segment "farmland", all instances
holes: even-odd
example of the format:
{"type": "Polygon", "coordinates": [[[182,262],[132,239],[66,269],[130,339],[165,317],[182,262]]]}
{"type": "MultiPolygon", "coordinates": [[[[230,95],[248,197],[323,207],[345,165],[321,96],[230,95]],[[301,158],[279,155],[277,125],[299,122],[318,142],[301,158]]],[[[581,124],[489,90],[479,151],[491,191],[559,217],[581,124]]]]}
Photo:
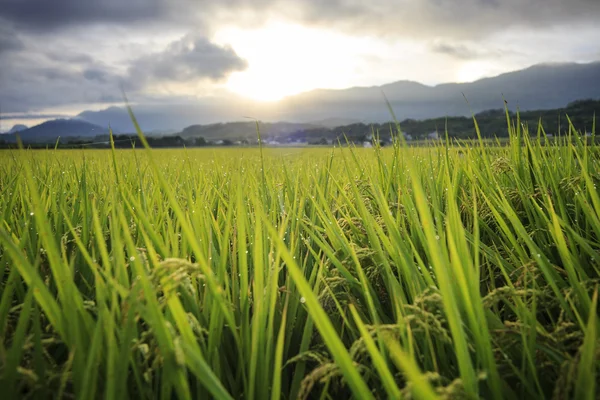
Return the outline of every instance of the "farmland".
{"type": "Polygon", "coordinates": [[[409,149],[397,141],[391,147],[366,149],[347,147],[302,149],[284,148],[1,151],[0,157],[0,385],[9,398],[211,398],[226,399],[453,398],[528,399],[596,398],[600,347],[597,305],[600,273],[600,154],[596,146],[573,130],[565,137],[548,143],[542,132],[528,131],[515,121],[509,126],[510,145],[498,147],[482,142],[409,149]]]}

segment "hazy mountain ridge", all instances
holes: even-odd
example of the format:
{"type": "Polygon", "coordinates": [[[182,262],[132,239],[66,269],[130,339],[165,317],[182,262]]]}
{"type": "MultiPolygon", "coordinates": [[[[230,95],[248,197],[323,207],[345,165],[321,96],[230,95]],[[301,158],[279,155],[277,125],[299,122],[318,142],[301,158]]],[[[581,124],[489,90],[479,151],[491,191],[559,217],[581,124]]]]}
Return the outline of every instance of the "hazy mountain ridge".
{"type": "MultiPolygon", "coordinates": [[[[262,120],[265,135],[275,137],[295,131],[323,127],[330,128],[360,121],[364,123],[382,123],[392,119],[383,96],[388,99],[398,120],[421,120],[445,116],[452,117],[467,116],[487,110],[502,108],[505,99],[510,110],[528,110],[559,109],[572,102],[581,99],[600,99],[600,62],[584,64],[567,63],[561,64],[540,64],[525,69],[467,83],[445,83],[430,87],[417,82],[403,80],[379,86],[359,87],[344,89],[319,89],[289,97],[275,103],[252,102],[246,99],[205,99],[193,104],[134,105],[133,109],[143,130],[154,135],[179,133],[183,136],[203,136],[210,140],[237,137],[247,137],[255,133],[242,122],[224,125],[248,116],[262,120]]],[[[116,133],[133,133],[134,129],[126,109],[119,107],[112,107],[99,111],[83,111],[75,119],[93,124],[95,129],[111,126],[116,133]]],[[[65,127],[65,131],[51,130],[52,125],[42,124],[21,132],[21,137],[44,140],[59,136],[87,136],[72,127],[65,127]]]]}
{"type": "MultiPolygon", "coordinates": [[[[316,143],[325,140],[329,143],[347,138],[355,142],[369,141],[373,132],[377,132],[382,139],[390,139],[390,131],[396,130],[395,122],[388,122],[380,123],[368,123],[358,122],[332,127],[303,124],[277,123],[260,123],[261,136],[269,143],[316,143]]],[[[520,122],[530,126],[536,126],[540,120],[547,134],[557,134],[559,129],[563,132],[568,129],[567,114],[576,129],[584,134],[592,131],[594,116],[600,114],[600,100],[578,100],[560,108],[520,111],[520,122]]],[[[464,139],[477,137],[472,117],[439,117],[419,120],[415,119],[405,119],[400,122],[401,130],[410,138],[419,139],[444,136],[446,127],[450,137],[464,139]]],[[[254,122],[237,122],[211,125],[195,125],[187,128],[177,135],[185,139],[193,137],[214,141],[219,139],[234,141],[256,141],[256,127],[254,122]]],[[[474,114],[483,137],[500,137],[507,136],[506,113],[505,109],[490,109],[474,114]]],[[[515,113],[509,111],[511,118],[515,118],[515,113]]]]}
{"type": "MultiPolygon", "coordinates": [[[[390,115],[383,96],[384,92],[399,119],[423,119],[441,116],[467,116],[481,111],[502,107],[506,98],[510,110],[527,110],[559,108],[578,99],[600,98],[600,62],[584,64],[539,64],[525,69],[467,83],[445,83],[430,87],[414,81],[401,80],[379,86],[355,87],[344,89],[319,89],[288,97],[274,103],[262,103],[239,98],[203,100],[196,104],[139,105],[132,107],[144,131],[179,131],[190,125],[238,121],[248,116],[267,122],[284,121],[295,123],[311,123],[315,121],[340,120],[349,120],[375,123],[389,121],[390,115]]],[[[89,122],[104,126],[109,124],[121,132],[133,132],[133,127],[126,110],[119,107],[112,107],[105,110],[83,112],[77,117],[89,122]]]]}
{"type": "Polygon", "coordinates": [[[108,133],[108,129],[82,120],[74,119],[58,119],[54,120],[48,121],[27,129],[11,134],[5,134],[0,137],[3,140],[9,142],[16,142],[17,134],[23,142],[32,142],[43,143],[54,142],[59,137],[71,137],[92,138],[98,135],[108,133]]]}
{"type": "MultiPolygon", "coordinates": [[[[185,128],[177,135],[183,138],[196,137],[201,137],[207,140],[223,140],[228,139],[232,140],[253,139],[257,138],[256,123],[252,121],[246,122],[234,122],[204,125],[193,125],[185,128]]],[[[320,128],[325,127],[321,125],[283,122],[261,122],[259,125],[261,136],[268,139],[284,138],[295,132],[320,128]]]]}
{"type": "MultiPolygon", "coordinates": [[[[375,132],[383,142],[391,141],[390,132],[396,130],[395,122],[377,123],[367,123],[357,122],[335,127],[322,126],[311,124],[297,124],[284,122],[272,123],[259,123],[262,138],[265,145],[333,144],[347,141],[361,144],[371,142],[375,132]]],[[[146,135],[151,147],[196,147],[216,145],[257,145],[256,121],[240,121],[236,122],[202,125],[191,125],[175,135],[156,136],[146,135]]],[[[590,135],[594,130],[594,116],[600,114],[600,100],[579,100],[559,109],[520,111],[520,120],[522,124],[537,128],[539,122],[547,135],[564,134],[569,131],[569,124],[565,116],[568,116],[576,131],[590,135]]],[[[472,117],[441,117],[422,120],[406,119],[399,123],[407,140],[444,138],[446,127],[450,138],[458,139],[477,138],[472,117]]],[[[507,136],[505,109],[492,109],[480,112],[475,115],[482,136],[490,138],[507,136]]],[[[106,132],[92,137],[63,137],[59,145],[68,147],[87,146],[106,148],[110,139],[106,132]]],[[[115,145],[119,148],[130,148],[135,141],[137,147],[143,146],[135,134],[115,136],[115,145]]],[[[56,141],[56,137],[38,142],[37,147],[56,141]]],[[[514,121],[515,113],[509,111],[511,117],[514,121]]],[[[4,142],[3,147],[13,147],[4,142]]],[[[35,141],[28,141],[35,147],[35,141]]]]}
{"type": "Polygon", "coordinates": [[[370,122],[382,122],[388,120],[390,116],[383,99],[383,92],[390,102],[398,118],[424,119],[440,116],[468,116],[472,112],[478,112],[503,106],[503,98],[507,100],[510,109],[529,110],[559,108],[578,99],[600,98],[600,62],[587,64],[537,65],[526,69],[468,83],[446,83],[435,86],[428,86],[408,81],[400,81],[384,85],[380,87],[354,88],[336,91],[320,91],[316,97],[311,92],[289,99],[298,115],[310,115],[313,119],[317,118],[311,108],[322,110],[330,117],[335,116],[342,117],[350,115],[356,118],[370,122]]]}
{"type": "MultiPolygon", "coordinates": [[[[520,122],[527,126],[537,128],[540,122],[545,134],[550,135],[564,134],[569,131],[569,123],[565,116],[568,116],[575,129],[582,134],[592,134],[594,126],[594,116],[600,114],[600,100],[579,100],[558,109],[520,111],[519,116],[520,122]]],[[[447,129],[450,138],[463,139],[476,139],[477,135],[472,117],[441,117],[422,120],[408,119],[400,121],[401,129],[407,139],[420,139],[443,138],[447,129]]],[[[290,136],[289,140],[299,140],[311,143],[334,143],[338,140],[344,142],[346,137],[353,142],[367,142],[371,140],[373,131],[377,133],[382,140],[388,141],[390,137],[390,131],[396,131],[395,122],[369,124],[358,123],[332,128],[318,128],[298,132],[290,136]]],[[[502,137],[508,137],[506,121],[506,111],[502,109],[492,109],[477,113],[475,117],[482,136],[487,138],[502,137]]],[[[510,117],[514,120],[516,116],[514,112],[510,112],[510,117]]]]}

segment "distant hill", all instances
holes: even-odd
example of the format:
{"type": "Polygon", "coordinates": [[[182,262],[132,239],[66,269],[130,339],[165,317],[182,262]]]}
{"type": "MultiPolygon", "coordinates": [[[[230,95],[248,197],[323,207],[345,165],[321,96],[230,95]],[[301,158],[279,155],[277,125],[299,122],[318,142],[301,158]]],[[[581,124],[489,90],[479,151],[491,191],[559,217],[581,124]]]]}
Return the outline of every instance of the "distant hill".
{"type": "Polygon", "coordinates": [[[316,121],[312,121],[308,122],[312,125],[328,127],[331,128],[339,126],[348,125],[361,122],[360,120],[351,118],[329,118],[316,121]]]}
{"type": "MultiPolygon", "coordinates": [[[[256,122],[251,121],[245,122],[234,122],[204,125],[194,125],[187,127],[177,134],[183,138],[197,137],[201,137],[207,140],[257,140],[256,122]]],[[[291,134],[295,132],[311,129],[316,129],[320,127],[319,125],[281,122],[273,123],[266,122],[259,125],[260,129],[261,137],[265,139],[281,139],[286,138],[291,134]]]]}
{"type": "MultiPolygon", "coordinates": [[[[134,105],[133,110],[142,130],[145,132],[156,134],[167,134],[179,131],[187,126],[201,122],[214,123],[226,119],[225,114],[220,114],[207,105],[192,105],[188,104],[184,105],[163,104],[159,105],[145,106],[139,107],[134,105]]],[[[101,126],[110,126],[115,132],[126,133],[134,133],[135,129],[126,108],[113,106],[103,110],[95,111],[85,111],[77,115],[77,118],[101,126]]]]}
{"type": "MultiPolygon", "coordinates": [[[[537,132],[538,125],[541,121],[545,133],[549,135],[566,134],[569,130],[567,115],[578,132],[591,134],[594,126],[594,115],[600,115],[600,100],[580,100],[558,109],[521,111],[519,115],[521,123],[529,127],[534,136],[537,132]]],[[[462,117],[441,117],[421,120],[407,119],[400,121],[401,130],[409,139],[443,138],[447,127],[449,138],[468,139],[477,137],[473,118],[462,117]]],[[[361,142],[368,140],[373,132],[378,133],[381,139],[386,140],[390,139],[390,131],[396,131],[395,122],[368,124],[358,123],[331,128],[317,128],[295,132],[289,136],[288,141],[318,142],[323,139],[328,142],[340,140],[344,141],[346,137],[352,141],[361,142]]],[[[501,109],[483,111],[475,115],[482,137],[508,137],[505,110],[501,109]]],[[[511,112],[511,118],[515,121],[515,113],[511,112]]]]}
{"type": "MultiPolygon", "coordinates": [[[[57,137],[65,138],[69,137],[92,138],[98,135],[108,133],[108,129],[92,124],[88,122],[76,119],[55,119],[18,132],[18,134],[23,142],[32,143],[50,143],[56,141],[57,137]]],[[[0,139],[9,142],[16,142],[16,133],[1,135],[0,139]]]]}
{"type": "MultiPolygon", "coordinates": [[[[236,97],[200,99],[192,103],[181,104],[135,105],[134,112],[144,131],[173,132],[194,124],[206,125],[221,122],[239,121],[246,115],[266,122],[285,121],[331,127],[357,122],[370,123],[380,123],[390,120],[390,114],[383,97],[383,92],[390,102],[398,119],[424,119],[442,116],[464,116],[504,106],[503,98],[507,100],[509,109],[516,110],[556,109],[579,99],[600,98],[600,62],[584,64],[569,63],[559,64],[540,64],[525,69],[467,83],[447,83],[434,86],[403,80],[379,86],[359,87],[337,90],[315,90],[295,95],[273,103],[262,103],[236,97]]],[[[125,108],[111,107],[105,110],[83,112],[77,117],[88,122],[102,126],[110,125],[117,131],[126,133],[134,130],[125,108]]]]}

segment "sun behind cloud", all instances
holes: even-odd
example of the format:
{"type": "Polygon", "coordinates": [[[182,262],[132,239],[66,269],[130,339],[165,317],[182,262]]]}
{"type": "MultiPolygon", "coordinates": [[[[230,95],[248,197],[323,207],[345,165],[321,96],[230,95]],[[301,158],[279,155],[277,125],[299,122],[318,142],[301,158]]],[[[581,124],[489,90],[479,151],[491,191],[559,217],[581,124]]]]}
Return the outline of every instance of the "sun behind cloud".
{"type": "Polygon", "coordinates": [[[490,75],[491,69],[489,63],[485,61],[470,61],[472,62],[467,62],[457,69],[456,76],[456,82],[472,82],[474,81],[490,75]]]}
{"type": "Polygon", "coordinates": [[[260,29],[252,30],[243,30],[236,28],[226,28],[217,33],[215,41],[231,44],[239,56],[248,61],[248,68],[242,71],[232,73],[225,86],[234,93],[260,101],[275,101],[294,94],[317,88],[342,88],[355,85],[361,74],[361,56],[377,50],[379,44],[367,37],[355,38],[331,31],[282,22],[272,22],[260,29]]]}

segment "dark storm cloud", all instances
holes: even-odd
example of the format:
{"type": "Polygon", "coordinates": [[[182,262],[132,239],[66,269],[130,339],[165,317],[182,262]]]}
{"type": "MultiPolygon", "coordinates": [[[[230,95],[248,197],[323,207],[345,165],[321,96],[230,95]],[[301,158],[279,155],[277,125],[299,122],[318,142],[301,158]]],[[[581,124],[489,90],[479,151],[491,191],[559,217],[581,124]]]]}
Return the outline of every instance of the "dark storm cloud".
{"type": "Polygon", "coordinates": [[[0,0],[0,17],[12,22],[17,28],[36,31],[51,30],[68,26],[95,23],[131,23],[139,20],[156,19],[164,15],[171,4],[169,1],[155,0],[29,0],[0,0]]]}
{"type": "Polygon", "coordinates": [[[191,26],[194,22],[213,27],[225,21],[236,23],[259,23],[274,15],[281,15],[298,22],[311,23],[357,32],[368,32],[380,35],[403,35],[429,37],[445,36],[452,37],[479,36],[508,29],[513,26],[526,26],[532,29],[540,29],[559,23],[595,22],[600,15],[600,1],[596,0],[375,0],[371,1],[355,0],[262,0],[258,1],[238,0],[206,0],[201,2],[189,0],[0,0],[0,19],[5,19],[19,29],[38,31],[56,30],[73,26],[108,25],[137,26],[138,21],[145,24],[159,23],[172,26],[191,26]]]}
{"type": "Polygon", "coordinates": [[[219,46],[200,36],[188,35],[183,38],[170,44],[165,51],[144,56],[134,61],[129,70],[128,83],[134,87],[154,82],[182,82],[206,79],[216,81],[224,79],[230,72],[242,70],[247,67],[247,62],[241,58],[228,46],[219,46]]]}

